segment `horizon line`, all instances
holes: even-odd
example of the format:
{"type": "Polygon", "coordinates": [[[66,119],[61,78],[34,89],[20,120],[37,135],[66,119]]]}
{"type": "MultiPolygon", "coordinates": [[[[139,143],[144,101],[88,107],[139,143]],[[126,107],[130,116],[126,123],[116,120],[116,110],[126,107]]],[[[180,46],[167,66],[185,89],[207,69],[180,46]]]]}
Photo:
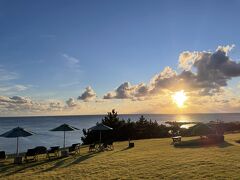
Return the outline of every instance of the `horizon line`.
{"type": "MultiPolygon", "coordinates": [[[[208,114],[240,114],[240,112],[204,112],[202,113],[175,113],[177,114],[171,113],[165,113],[167,114],[163,113],[134,113],[130,114],[132,113],[120,114],[118,113],[119,116],[130,115],[141,115],[139,116],[144,115],[191,115],[208,114]]],[[[81,114],[77,115],[66,115],[68,114],[64,115],[31,115],[9,116],[0,116],[0,118],[23,118],[27,117],[25,118],[36,117],[62,117],[73,116],[71,117],[76,116],[106,116],[108,112],[105,114],[85,114],[79,115],[81,114]]]]}

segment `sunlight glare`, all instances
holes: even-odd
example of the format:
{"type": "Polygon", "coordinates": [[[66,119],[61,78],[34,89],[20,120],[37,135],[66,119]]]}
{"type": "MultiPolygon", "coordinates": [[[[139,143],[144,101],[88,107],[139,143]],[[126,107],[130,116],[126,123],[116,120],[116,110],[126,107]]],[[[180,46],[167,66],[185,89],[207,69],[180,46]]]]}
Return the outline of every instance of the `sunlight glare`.
{"type": "Polygon", "coordinates": [[[174,102],[175,104],[176,102],[176,105],[180,108],[182,108],[183,107],[185,102],[187,99],[187,97],[184,91],[185,90],[180,90],[182,91],[178,91],[174,93],[172,97],[174,102]]]}

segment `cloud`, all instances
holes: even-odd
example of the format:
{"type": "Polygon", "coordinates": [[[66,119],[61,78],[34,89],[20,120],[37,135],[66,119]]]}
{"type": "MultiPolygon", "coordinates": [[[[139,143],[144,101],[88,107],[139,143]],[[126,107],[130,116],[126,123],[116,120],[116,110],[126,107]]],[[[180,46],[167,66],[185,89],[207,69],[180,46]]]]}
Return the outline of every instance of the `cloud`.
{"type": "Polygon", "coordinates": [[[31,100],[30,99],[26,97],[14,96],[12,97],[0,96],[0,111],[5,112],[3,111],[10,112],[24,111],[31,108],[33,104],[31,100]]]}
{"type": "Polygon", "coordinates": [[[0,92],[3,93],[13,93],[27,90],[28,88],[28,87],[23,85],[17,84],[15,85],[9,85],[5,86],[7,85],[3,86],[0,86],[0,92]]]}
{"type": "Polygon", "coordinates": [[[185,70],[179,75],[180,79],[185,80],[185,84],[187,84],[190,89],[198,89],[202,91],[208,92],[218,92],[221,87],[227,86],[227,81],[234,77],[240,76],[240,64],[235,61],[231,60],[227,54],[234,46],[219,46],[215,52],[184,52],[181,54],[188,54],[187,56],[185,55],[180,56],[179,62],[179,66],[185,70]],[[188,69],[190,71],[185,71],[188,69]]]}
{"type": "Polygon", "coordinates": [[[238,89],[240,89],[240,82],[237,86],[238,89]]]}
{"type": "Polygon", "coordinates": [[[163,71],[156,75],[150,80],[151,94],[153,94],[159,92],[159,90],[167,89],[173,86],[177,83],[177,73],[173,69],[169,67],[165,67],[163,71]]]}
{"type": "Polygon", "coordinates": [[[31,103],[31,100],[29,98],[25,97],[18,96],[8,97],[4,96],[0,96],[0,103],[11,103],[18,104],[31,103]]]}
{"type": "Polygon", "coordinates": [[[182,52],[179,57],[179,66],[182,70],[179,74],[171,68],[167,67],[161,72],[155,75],[150,81],[148,85],[141,83],[137,85],[132,85],[128,82],[123,83],[115,90],[107,93],[103,98],[106,99],[129,99],[136,100],[136,98],[141,97],[141,98],[150,96],[165,92],[166,91],[175,91],[183,89],[189,92],[197,92],[198,95],[207,96],[222,92],[221,91],[221,88],[227,86],[227,82],[234,77],[240,76],[240,63],[233,60],[227,54],[236,46],[232,45],[228,45],[226,46],[218,46],[215,52],[211,52],[203,51],[199,52],[195,51],[194,52],[186,51],[182,52]]]}
{"type": "Polygon", "coordinates": [[[56,100],[52,100],[48,103],[43,104],[41,105],[45,105],[45,108],[47,105],[47,110],[50,111],[62,111],[65,107],[64,103],[62,101],[56,100]]]}
{"type": "Polygon", "coordinates": [[[89,86],[87,87],[86,88],[84,92],[83,92],[81,96],[78,97],[78,100],[89,101],[94,100],[96,98],[96,94],[93,89],[89,86]]]}
{"type": "Polygon", "coordinates": [[[14,72],[10,72],[2,68],[4,67],[0,66],[0,81],[7,81],[17,79],[19,78],[19,75],[18,74],[14,72]]]}
{"type": "Polygon", "coordinates": [[[193,65],[196,61],[196,59],[198,56],[198,52],[195,52],[186,51],[182,52],[179,56],[179,66],[178,64],[179,68],[180,68],[187,71],[191,70],[191,69],[193,65]]]}
{"type": "Polygon", "coordinates": [[[25,97],[17,96],[12,96],[14,97],[10,97],[8,98],[12,101],[9,102],[13,102],[18,104],[31,103],[32,102],[29,98],[25,97]]]}
{"type": "Polygon", "coordinates": [[[220,51],[218,50],[225,52],[227,56],[229,52],[234,48],[235,48],[235,46],[233,43],[232,45],[220,46],[218,46],[216,51],[220,51]]]}
{"type": "Polygon", "coordinates": [[[62,88],[75,86],[80,84],[80,82],[78,81],[72,81],[74,82],[63,83],[58,86],[61,87],[62,87],[62,88]]]}
{"type": "Polygon", "coordinates": [[[186,88],[190,91],[199,91],[201,95],[211,95],[220,92],[222,87],[227,86],[227,82],[234,77],[240,76],[240,63],[232,60],[227,54],[234,48],[234,45],[228,46],[218,46],[215,52],[208,52],[204,51],[200,52],[192,52],[186,51],[180,54],[179,59],[179,66],[184,70],[179,74],[177,75],[176,80],[175,86],[178,87],[186,88]]]}
{"type": "Polygon", "coordinates": [[[66,103],[68,106],[69,107],[73,107],[77,106],[77,104],[74,99],[75,98],[69,98],[66,102],[66,103]]]}
{"type": "Polygon", "coordinates": [[[79,60],[77,58],[70,56],[66,54],[61,55],[71,64],[78,64],[79,62],[79,60]]]}
{"type": "MultiPolygon", "coordinates": [[[[72,113],[79,114],[82,112],[95,113],[104,113],[107,109],[116,108],[123,112],[154,112],[175,113],[177,110],[171,99],[172,93],[180,90],[184,90],[189,98],[185,105],[192,108],[186,108],[188,112],[213,112],[238,111],[240,106],[239,95],[236,86],[234,90],[229,90],[228,83],[232,78],[240,76],[240,63],[228,56],[235,45],[228,45],[226,46],[218,46],[215,51],[184,51],[179,56],[179,69],[176,71],[170,67],[166,67],[161,71],[155,75],[146,83],[131,84],[127,81],[122,83],[115,89],[106,93],[101,99],[98,99],[96,93],[89,85],[77,99],[82,101],[78,101],[71,97],[65,101],[55,99],[49,100],[34,100],[28,97],[16,96],[0,96],[0,111],[1,115],[18,114],[65,114],[72,113]],[[109,101],[109,99],[125,99],[122,101],[109,101]],[[80,109],[74,107],[81,107],[81,112],[78,111],[80,109]],[[83,103],[90,101],[89,103],[83,103]]],[[[1,80],[0,93],[15,92],[25,91],[29,87],[20,84],[14,85],[5,82],[19,77],[17,74],[0,70],[0,74],[5,74],[1,80]]],[[[72,67],[78,67],[79,60],[65,54],[63,56],[72,67]]],[[[62,87],[75,85],[75,82],[63,85],[62,87]]]]}
{"type": "Polygon", "coordinates": [[[147,85],[143,83],[138,84],[136,85],[132,85],[128,82],[126,82],[122,84],[115,90],[111,92],[109,92],[102,98],[107,99],[131,99],[135,101],[136,100],[144,100],[144,97],[150,96],[155,94],[162,90],[167,89],[168,89],[172,86],[177,83],[177,75],[176,71],[175,71],[169,67],[165,67],[163,71],[158,74],[157,74],[151,79],[149,84],[147,85]]]}
{"type": "Polygon", "coordinates": [[[39,101],[35,101],[28,97],[16,96],[9,97],[5,96],[0,96],[0,112],[4,113],[8,115],[8,113],[15,114],[22,113],[31,114],[38,113],[57,112],[62,111],[66,108],[65,103],[59,100],[53,100],[39,101]]]}
{"type": "Polygon", "coordinates": [[[80,60],[78,58],[71,56],[67,54],[62,54],[61,56],[63,57],[64,61],[65,64],[67,68],[69,68],[70,71],[76,73],[81,73],[82,71],[80,68],[80,62],[79,64],[80,60]]]}
{"type": "Polygon", "coordinates": [[[0,93],[5,94],[14,94],[14,93],[27,90],[30,86],[31,85],[26,86],[26,85],[19,84],[15,84],[10,81],[12,81],[18,79],[19,79],[19,74],[14,72],[7,71],[4,67],[0,65],[0,93]]]}
{"type": "Polygon", "coordinates": [[[133,99],[145,96],[148,92],[148,87],[143,83],[141,83],[137,85],[132,86],[129,82],[124,82],[126,83],[121,84],[115,91],[107,93],[103,98],[106,99],[133,99]]]}
{"type": "MultiPolygon", "coordinates": [[[[230,46],[226,46],[218,46],[218,47],[215,52],[187,52],[188,56],[184,59],[185,58],[181,58],[179,61],[179,66],[185,68],[183,69],[189,68],[191,71],[194,67],[196,71],[195,79],[197,83],[203,86],[207,86],[209,88],[213,88],[217,89],[220,87],[225,86],[227,85],[227,81],[234,77],[236,77],[240,76],[240,63],[237,62],[232,60],[227,54],[233,49],[234,45],[230,46]],[[185,64],[191,64],[191,68],[187,65],[185,64]]],[[[186,52],[183,52],[183,54],[186,54],[186,52]]],[[[182,56],[180,55],[180,57],[184,57],[182,56]]]]}
{"type": "Polygon", "coordinates": [[[122,84],[113,92],[110,92],[105,95],[104,98],[105,99],[114,99],[112,98],[119,99],[127,99],[131,97],[131,90],[132,88],[129,82],[126,82],[122,84]]]}

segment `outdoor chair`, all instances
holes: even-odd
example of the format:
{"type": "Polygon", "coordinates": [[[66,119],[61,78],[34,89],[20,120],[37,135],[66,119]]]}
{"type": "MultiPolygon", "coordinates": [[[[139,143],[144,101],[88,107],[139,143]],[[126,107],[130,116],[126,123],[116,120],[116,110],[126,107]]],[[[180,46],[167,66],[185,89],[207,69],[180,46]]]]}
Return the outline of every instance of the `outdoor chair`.
{"type": "Polygon", "coordinates": [[[50,160],[51,157],[59,157],[59,150],[60,150],[59,146],[54,146],[56,147],[51,147],[51,149],[47,150],[47,156],[50,160]]]}
{"type": "Polygon", "coordinates": [[[101,146],[100,144],[99,151],[103,151],[108,149],[108,147],[107,143],[103,143],[101,146]]]}
{"type": "Polygon", "coordinates": [[[99,151],[110,150],[114,150],[113,143],[113,141],[107,141],[105,142],[99,147],[99,151]]]}
{"type": "Polygon", "coordinates": [[[114,150],[113,141],[107,141],[106,144],[106,149],[109,150],[114,150]]]}
{"type": "Polygon", "coordinates": [[[89,147],[89,152],[93,152],[96,151],[96,144],[90,144],[89,147]]]}
{"type": "Polygon", "coordinates": [[[28,149],[26,153],[24,158],[27,163],[29,160],[34,161],[38,160],[37,159],[37,157],[36,150],[34,149],[28,149]]]}
{"type": "Polygon", "coordinates": [[[80,143],[76,143],[78,144],[71,144],[73,145],[69,147],[69,153],[78,154],[80,153],[80,143]]]}
{"type": "Polygon", "coordinates": [[[0,151],[0,161],[3,160],[7,159],[6,158],[6,156],[5,151],[0,151]]]}
{"type": "Polygon", "coordinates": [[[48,155],[47,154],[47,148],[43,146],[38,146],[34,148],[36,151],[36,156],[38,160],[38,156],[44,154],[48,155]]]}

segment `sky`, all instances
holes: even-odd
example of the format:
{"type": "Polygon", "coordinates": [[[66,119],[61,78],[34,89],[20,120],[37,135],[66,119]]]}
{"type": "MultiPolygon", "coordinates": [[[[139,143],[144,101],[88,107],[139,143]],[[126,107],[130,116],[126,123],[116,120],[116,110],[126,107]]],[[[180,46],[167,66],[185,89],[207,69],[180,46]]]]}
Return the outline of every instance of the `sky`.
{"type": "Polygon", "coordinates": [[[121,113],[192,113],[225,112],[240,112],[240,35],[240,24],[238,20],[240,16],[240,1],[234,0],[204,0],[200,1],[184,0],[124,0],[120,1],[106,0],[77,0],[62,0],[40,1],[22,0],[16,1],[0,0],[0,116],[43,115],[86,114],[103,114],[114,108],[121,113]],[[183,90],[187,98],[183,107],[179,108],[172,98],[173,94],[183,90]]]}

